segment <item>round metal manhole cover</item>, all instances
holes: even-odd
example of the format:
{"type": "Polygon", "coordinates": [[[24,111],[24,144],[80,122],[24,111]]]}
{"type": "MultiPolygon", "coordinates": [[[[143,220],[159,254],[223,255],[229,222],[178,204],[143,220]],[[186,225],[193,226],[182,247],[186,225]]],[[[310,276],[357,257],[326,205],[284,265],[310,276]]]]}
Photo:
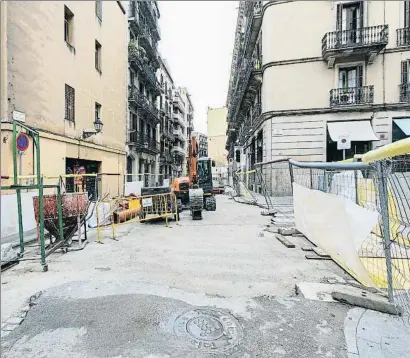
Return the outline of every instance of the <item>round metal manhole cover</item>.
{"type": "Polygon", "coordinates": [[[191,346],[201,350],[212,352],[229,350],[237,346],[242,339],[243,333],[241,326],[234,316],[222,310],[210,308],[198,308],[184,313],[177,318],[174,323],[174,331],[177,336],[191,346]]]}

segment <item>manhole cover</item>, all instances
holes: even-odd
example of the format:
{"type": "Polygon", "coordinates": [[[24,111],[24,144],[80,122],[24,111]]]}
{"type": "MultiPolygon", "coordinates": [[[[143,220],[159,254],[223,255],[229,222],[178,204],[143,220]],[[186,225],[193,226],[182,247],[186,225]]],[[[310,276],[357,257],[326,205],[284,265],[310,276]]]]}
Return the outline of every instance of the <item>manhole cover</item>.
{"type": "Polygon", "coordinates": [[[182,339],[195,348],[211,352],[228,350],[234,347],[241,341],[243,334],[242,329],[238,321],[231,315],[223,310],[208,308],[198,308],[187,312],[179,316],[174,323],[174,331],[177,336],[182,339]]]}

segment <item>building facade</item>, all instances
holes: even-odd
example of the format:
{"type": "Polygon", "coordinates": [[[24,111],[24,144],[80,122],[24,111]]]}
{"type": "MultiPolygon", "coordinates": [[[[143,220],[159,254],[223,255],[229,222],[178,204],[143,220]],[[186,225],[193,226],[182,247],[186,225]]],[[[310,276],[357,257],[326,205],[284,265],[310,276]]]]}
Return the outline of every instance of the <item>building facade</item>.
{"type": "Polygon", "coordinates": [[[129,181],[144,181],[144,185],[154,186],[158,181],[160,150],[160,129],[161,115],[158,106],[158,99],[161,95],[162,88],[157,78],[157,72],[161,66],[161,61],[158,51],[158,42],[160,38],[160,32],[158,21],[160,15],[156,1],[128,1],[128,30],[129,34],[128,57],[129,68],[128,83],[128,121],[127,154],[127,172],[129,181]]]}
{"type": "Polygon", "coordinates": [[[173,161],[172,150],[175,140],[173,118],[173,92],[174,84],[169,67],[165,59],[161,59],[160,75],[160,82],[162,89],[162,93],[159,98],[159,106],[161,118],[160,129],[160,156],[159,179],[160,183],[165,179],[171,179],[173,175],[173,161]]]}
{"type": "Polygon", "coordinates": [[[228,108],[228,138],[226,148],[229,152],[229,157],[233,159],[235,146],[241,147],[249,169],[257,162],[289,157],[303,161],[336,161],[343,159],[343,152],[337,149],[337,141],[347,135],[352,147],[344,153],[348,157],[363,153],[409,135],[409,113],[410,8],[409,1],[279,1],[250,2],[240,1],[227,104],[228,108]],[[292,16],[292,25],[288,20],[292,16]]]}
{"type": "MultiPolygon", "coordinates": [[[[123,173],[125,164],[126,73],[126,14],[120,2],[96,2],[54,1],[45,3],[35,2],[8,2],[2,5],[1,21],[2,37],[2,141],[1,145],[2,175],[11,175],[13,171],[12,156],[11,124],[6,123],[17,118],[40,133],[41,175],[52,176],[74,173],[78,170],[87,173],[123,173]]],[[[24,176],[33,174],[33,143],[30,142],[29,148],[21,157],[21,166],[19,174],[24,176]]],[[[122,180],[116,179],[103,189],[113,193],[121,193],[122,180]]],[[[87,191],[94,193],[95,185],[85,184],[87,191]]]]}
{"type": "Polygon", "coordinates": [[[192,137],[196,138],[198,145],[198,157],[208,157],[208,138],[205,134],[197,132],[193,132],[192,135],[192,137]]]}
{"type": "Polygon", "coordinates": [[[227,157],[228,152],[225,148],[227,141],[227,107],[221,107],[219,108],[208,108],[207,113],[207,124],[208,146],[208,155],[211,159],[215,161],[217,166],[218,165],[224,166],[228,164],[227,157]]]}
{"type": "MultiPolygon", "coordinates": [[[[10,180],[2,178],[13,175],[12,152],[17,143],[13,143],[11,121],[15,119],[38,131],[40,138],[40,174],[47,176],[44,184],[57,184],[59,175],[78,173],[97,173],[120,174],[125,171],[126,110],[127,44],[127,18],[121,3],[96,1],[85,2],[69,1],[37,2],[21,2],[1,2],[1,163],[2,185],[8,185],[10,180]]],[[[96,185],[95,178],[89,177],[77,180],[66,178],[63,191],[86,191],[93,198],[107,194],[114,195],[122,194],[123,178],[119,176],[104,176],[96,185]]],[[[18,227],[15,191],[2,192],[1,208],[3,223],[1,230],[1,237],[17,233],[18,227]]],[[[22,176],[34,175],[35,164],[33,143],[31,137],[28,149],[19,155],[18,174],[22,176]]],[[[24,230],[35,229],[35,223],[32,198],[36,191],[26,191],[21,194],[22,200],[24,230]]],[[[24,179],[20,183],[30,183],[29,179],[24,179]]]]}

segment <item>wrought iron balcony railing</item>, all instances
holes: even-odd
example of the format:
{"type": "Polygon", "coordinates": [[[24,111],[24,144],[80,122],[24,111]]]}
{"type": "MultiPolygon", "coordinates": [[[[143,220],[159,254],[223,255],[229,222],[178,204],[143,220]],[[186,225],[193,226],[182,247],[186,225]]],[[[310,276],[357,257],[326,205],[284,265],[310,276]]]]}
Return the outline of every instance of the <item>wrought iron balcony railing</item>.
{"type": "Polygon", "coordinates": [[[184,148],[180,147],[181,146],[174,145],[174,146],[171,150],[171,152],[181,156],[184,157],[185,157],[186,153],[184,148]]]}
{"type": "Polygon", "coordinates": [[[332,107],[336,106],[353,105],[369,104],[373,103],[374,99],[374,88],[371,84],[371,86],[343,88],[334,89],[330,90],[330,106],[332,107]]]}
{"type": "Polygon", "coordinates": [[[407,84],[401,84],[399,85],[400,95],[400,102],[410,102],[410,83],[405,83],[407,84]]]}
{"type": "Polygon", "coordinates": [[[134,131],[136,132],[131,132],[129,135],[129,144],[131,145],[135,145],[137,149],[142,151],[144,152],[157,154],[160,150],[160,145],[156,140],[156,139],[145,134],[139,131],[134,131]]]}
{"type": "Polygon", "coordinates": [[[410,29],[408,26],[407,28],[403,28],[397,29],[396,33],[397,39],[397,46],[410,46],[410,29]]]}
{"type": "Polygon", "coordinates": [[[329,51],[342,50],[349,48],[358,48],[375,46],[380,47],[386,46],[388,42],[388,25],[377,25],[379,26],[366,27],[350,30],[342,30],[326,33],[322,40],[322,54],[325,58],[329,51]]]}
{"type": "Polygon", "coordinates": [[[172,141],[175,139],[173,132],[173,126],[165,127],[161,124],[160,129],[161,134],[163,135],[172,141]]]}
{"type": "Polygon", "coordinates": [[[164,152],[160,154],[160,162],[163,164],[172,164],[173,162],[173,158],[170,152],[164,152]]]}
{"type": "Polygon", "coordinates": [[[160,117],[158,109],[149,101],[147,97],[142,94],[137,88],[136,86],[129,86],[129,101],[134,102],[136,103],[137,109],[141,110],[149,116],[154,122],[158,122],[160,119],[160,117]]]}
{"type": "Polygon", "coordinates": [[[155,70],[148,65],[142,58],[141,53],[135,45],[131,43],[129,46],[129,59],[130,63],[136,66],[148,85],[153,90],[155,95],[159,95],[161,92],[161,87],[157,79],[155,74],[155,70]]]}
{"type": "Polygon", "coordinates": [[[185,137],[183,132],[181,131],[183,130],[178,129],[174,129],[173,131],[173,135],[177,138],[183,141],[184,139],[185,141],[185,137]]]}

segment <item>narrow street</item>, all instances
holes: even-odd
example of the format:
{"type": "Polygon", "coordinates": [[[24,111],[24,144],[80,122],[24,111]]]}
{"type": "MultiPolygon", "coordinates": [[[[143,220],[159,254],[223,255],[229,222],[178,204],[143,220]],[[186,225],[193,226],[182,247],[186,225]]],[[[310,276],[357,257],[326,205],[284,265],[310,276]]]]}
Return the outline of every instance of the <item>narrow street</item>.
{"type": "MultiPolygon", "coordinates": [[[[117,242],[105,237],[103,245],[92,241],[83,251],[53,255],[50,261],[50,272],[43,273],[39,264],[23,262],[2,274],[2,319],[11,316],[22,307],[30,296],[42,291],[22,324],[2,340],[4,357],[205,357],[212,353],[217,357],[347,357],[343,326],[349,307],[341,304],[307,300],[295,295],[295,284],[301,281],[322,282],[330,277],[343,278],[345,274],[331,261],[308,261],[300,248],[288,249],[275,239],[273,234],[262,231],[270,219],[261,215],[258,207],[236,203],[225,196],[217,196],[217,212],[205,212],[203,221],[192,221],[187,212],[182,213],[179,226],[172,221],[168,229],[161,223],[123,225],[117,242]],[[222,322],[227,325],[229,334],[225,332],[222,322]],[[208,320],[203,320],[204,314],[208,315],[208,320]]],[[[96,233],[90,232],[91,242],[96,233]]]]}

